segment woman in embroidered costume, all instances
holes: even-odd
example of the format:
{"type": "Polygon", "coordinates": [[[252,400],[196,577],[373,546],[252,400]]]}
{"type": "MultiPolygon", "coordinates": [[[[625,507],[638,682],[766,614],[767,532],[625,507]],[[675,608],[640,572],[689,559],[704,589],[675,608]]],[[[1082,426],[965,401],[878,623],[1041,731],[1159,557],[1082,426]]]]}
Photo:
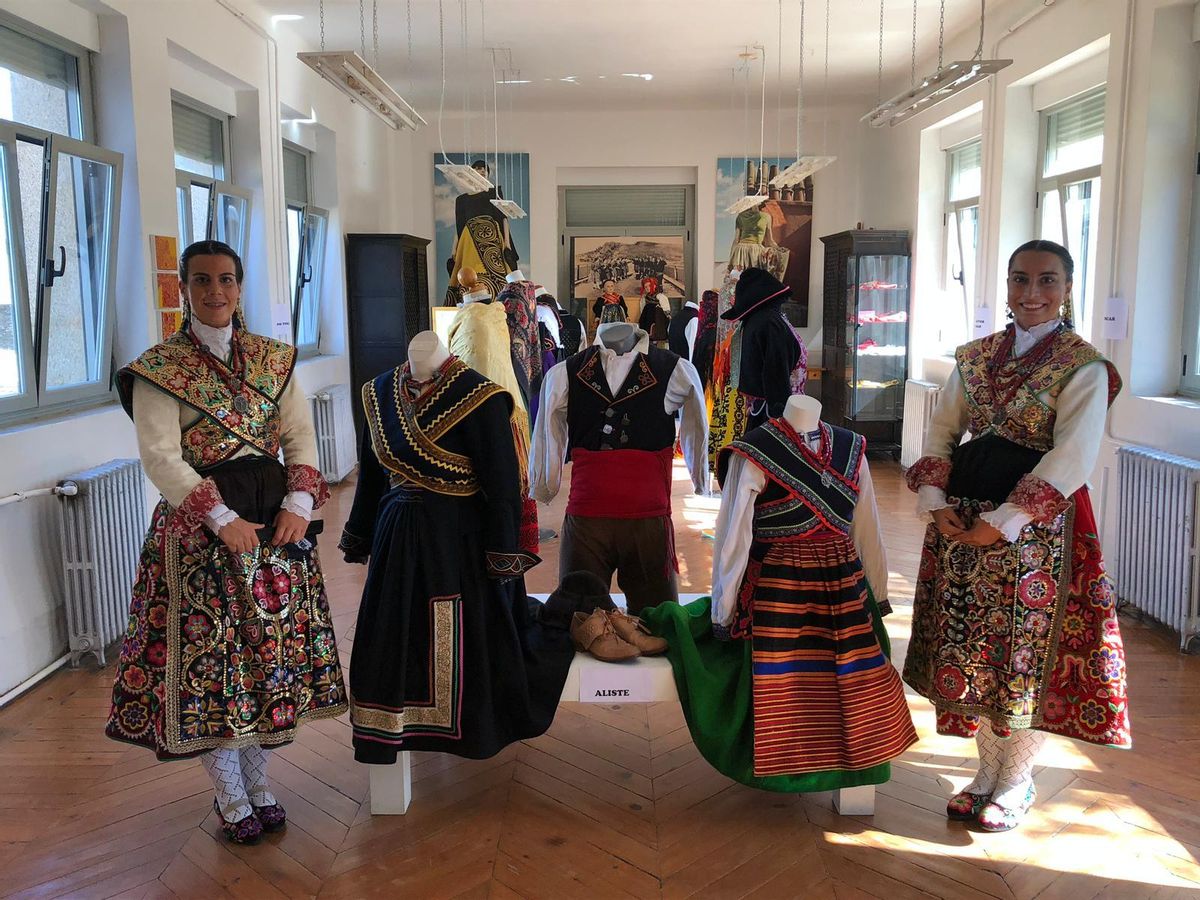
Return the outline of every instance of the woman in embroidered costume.
{"type": "Polygon", "coordinates": [[[228,245],[207,240],[186,248],[179,267],[187,317],[183,330],[143,354],[116,376],[121,401],[135,423],[143,467],[161,494],[142,551],[106,729],[109,737],[149,747],[162,759],[199,756],[216,789],[215,805],[228,838],[244,844],[285,825],[285,813],[267,788],[268,749],[291,741],[301,721],[340,715],[347,706],[330,613],[308,518],[328,498],[328,489],[316,466],[317,452],[307,401],[293,379],[295,348],[245,330],[239,304],[243,272],[241,260],[228,245]]]}
{"type": "Polygon", "coordinates": [[[354,502],[340,545],[350,562],[370,563],[356,625],[350,684],[355,759],[365,763],[392,764],[400,750],[440,751],[471,758],[489,758],[510,743],[542,734],[552,722],[574,652],[565,631],[544,628],[533,617],[522,574],[541,560],[519,547],[522,490],[514,442],[498,438],[509,432],[513,401],[510,393],[449,355],[428,381],[414,381],[408,363],[367,383],[362,391],[367,425],[360,451],[360,470],[354,502]]]}
{"type": "Polygon", "coordinates": [[[610,279],[604,282],[603,291],[594,303],[592,309],[596,326],[610,322],[627,322],[629,314],[628,307],[623,297],[616,289],[616,282],[610,279]]]}
{"type": "Polygon", "coordinates": [[[723,491],[714,551],[713,596],[681,607],[667,602],[642,614],[654,634],[667,638],[678,690],[693,739],[703,755],[720,772],[750,786],[782,792],[810,792],[887,782],[891,760],[917,741],[899,675],[888,660],[890,647],[880,614],[887,607],[887,571],[863,437],[822,423],[812,414],[812,434],[800,435],[786,418],[773,418],[721,452],[718,475],[723,491]]]}
{"type": "Polygon", "coordinates": [[[949,802],[947,813],[953,819],[974,820],[986,831],[1015,828],[1034,801],[1033,761],[1046,731],[1105,746],[1130,747],[1125,662],[1116,613],[1116,593],[1106,574],[1086,482],[1099,452],[1107,410],[1122,386],[1116,368],[1070,328],[1073,261],[1063,246],[1038,240],[1018,248],[1008,263],[1008,306],[1015,321],[1001,332],[959,347],[957,365],[942,393],[925,438],[924,456],[907,472],[908,486],[918,493],[918,512],[932,516],[921,559],[905,680],[936,706],[938,733],[976,738],[981,763],[975,780],[949,802]],[[966,431],[972,440],[959,446],[966,431]]]}

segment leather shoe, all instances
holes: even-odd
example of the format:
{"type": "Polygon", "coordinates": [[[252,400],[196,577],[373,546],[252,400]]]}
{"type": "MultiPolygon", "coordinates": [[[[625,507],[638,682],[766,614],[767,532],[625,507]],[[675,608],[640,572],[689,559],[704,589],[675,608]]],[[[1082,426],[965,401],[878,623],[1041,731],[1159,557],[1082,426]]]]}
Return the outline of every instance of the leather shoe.
{"type": "Polygon", "coordinates": [[[663,638],[652,635],[640,618],[629,615],[619,609],[608,613],[609,620],[617,634],[626,642],[636,647],[643,656],[650,656],[659,655],[666,652],[668,648],[668,642],[663,638]]]}
{"type": "Polygon", "coordinates": [[[577,611],[572,618],[570,634],[576,648],[589,653],[596,659],[606,662],[618,662],[635,658],[640,655],[639,649],[619,636],[604,610],[598,609],[589,615],[577,611]]]}

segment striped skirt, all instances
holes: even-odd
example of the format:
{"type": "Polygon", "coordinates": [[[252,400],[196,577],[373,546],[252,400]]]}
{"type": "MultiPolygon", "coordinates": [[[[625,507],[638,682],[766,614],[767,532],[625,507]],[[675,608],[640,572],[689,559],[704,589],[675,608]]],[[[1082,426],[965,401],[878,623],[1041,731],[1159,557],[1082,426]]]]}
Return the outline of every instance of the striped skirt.
{"type": "Polygon", "coordinates": [[[732,632],[751,639],[754,734],[754,775],[765,776],[837,769],[857,771],[893,759],[917,740],[900,679],[877,640],[866,601],[866,581],[856,549],[848,537],[840,536],[788,542],[755,544],[739,597],[739,613],[732,632]]]}

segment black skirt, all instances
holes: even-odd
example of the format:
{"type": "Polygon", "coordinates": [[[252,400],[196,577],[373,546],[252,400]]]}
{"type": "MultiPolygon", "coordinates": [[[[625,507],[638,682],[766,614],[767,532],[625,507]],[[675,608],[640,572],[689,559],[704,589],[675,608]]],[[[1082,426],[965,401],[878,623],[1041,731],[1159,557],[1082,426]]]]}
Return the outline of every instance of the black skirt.
{"type": "Polygon", "coordinates": [[[471,758],[489,758],[508,744],[543,734],[552,722],[574,652],[567,633],[535,622],[521,577],[504,582],[487,576],[482,527],[483,501],[478,497],[454,497],[402,486],[386,493],[380,504],[370,558],[370,566],[357,621],[350,678],[355,757],[361,763],[392,764],[399,750],[440,751],[471,758]]]}

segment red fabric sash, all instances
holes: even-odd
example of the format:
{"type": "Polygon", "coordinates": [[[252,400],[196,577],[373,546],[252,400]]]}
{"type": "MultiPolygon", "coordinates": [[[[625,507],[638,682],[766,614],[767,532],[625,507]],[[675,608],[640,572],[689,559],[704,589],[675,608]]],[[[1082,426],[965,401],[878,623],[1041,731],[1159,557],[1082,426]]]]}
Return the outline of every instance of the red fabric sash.
{"type": "Polygon", "coordinates": [[[648,451],[631,449],[594,451],[578,448],[572,451],[572,471],[570,492],[566,512],[576,516],[635,519],[669,516],[671,512],[671,475],[673,450],[669,447],[658,451],[648,451]]]}

